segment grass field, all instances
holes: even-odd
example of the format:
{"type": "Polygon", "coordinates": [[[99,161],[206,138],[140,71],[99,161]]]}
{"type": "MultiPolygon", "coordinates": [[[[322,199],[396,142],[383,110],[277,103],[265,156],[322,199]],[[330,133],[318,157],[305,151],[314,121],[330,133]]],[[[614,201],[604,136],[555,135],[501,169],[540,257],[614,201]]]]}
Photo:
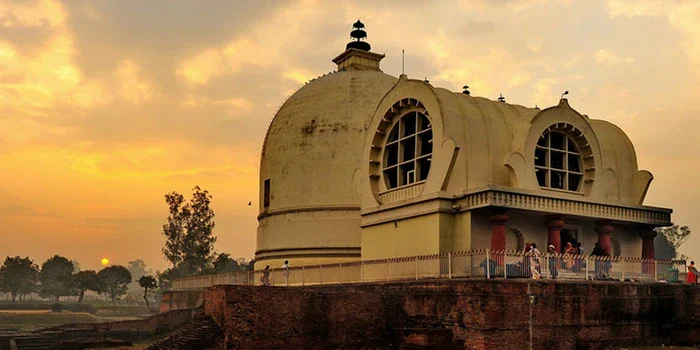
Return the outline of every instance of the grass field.
{"type": "Polygon", "coordinates": [[[90,323],[99,322],[100,319],[88,313],[60,312],[59,313],[40,310],[14,310],[12,311],[0,311],[0,334],[4,331],[27,331],[70,323],[90,323]]]}

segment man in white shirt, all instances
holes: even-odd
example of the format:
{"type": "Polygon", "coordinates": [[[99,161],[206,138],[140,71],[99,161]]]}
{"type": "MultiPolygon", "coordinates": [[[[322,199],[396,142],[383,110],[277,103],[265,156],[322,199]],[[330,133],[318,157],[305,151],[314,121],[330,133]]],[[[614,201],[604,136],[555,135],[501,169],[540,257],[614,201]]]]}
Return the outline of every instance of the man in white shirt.
{"type": "Polygon", "coordinates": [[[288,286],[290,273],[290,267],[287,259],[282,266],[282,274],[285,280],[285,286],[288,286]]]}

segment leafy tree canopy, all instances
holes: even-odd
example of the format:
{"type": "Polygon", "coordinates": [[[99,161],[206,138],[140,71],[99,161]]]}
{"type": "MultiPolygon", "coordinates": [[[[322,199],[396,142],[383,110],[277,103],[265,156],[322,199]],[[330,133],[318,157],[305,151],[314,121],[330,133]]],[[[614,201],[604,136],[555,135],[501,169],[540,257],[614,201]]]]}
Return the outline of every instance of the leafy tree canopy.
{"type": "Polygon", "coordinates": [[[687,239],[690,235],[691,231],[688,226],[673,225],[669,227],[657,228],[655,230],[657,236],[654,241],[655,252],[657,259],[674,259],[678,258],[687,260],[686,256],[678,254],[678,249],[687,239]]]}
{"type": "Polygon", "coordinates": [[[87,270],[76,273],[73,277],[74,287],[78,290],[79,294],[78,302],[82,302],[84,298],[84,294],[86,290],[91,290],[97,292],[102,292],[102,287],[96,271],[92,270],[87,270]]]}
{"type": "Polygon", "coordinates": [[[239,271],[240,267],[239,262],[231,257],[229,253],[222,253],[217,255],[213,262],[214,272],[217,273],[223,273],[239,271]]]}
{"type": "Polygon", "coordinates": [[[17,296],[28,294],[35,290],[39,272],[38,266],[28,257],[23,258],[17,257],[7,257],[0,268],[0,289],[1,291],[10,293],[12,301],[16,301],[17,296]]]}
{"type": "Polygon", "coordinates": [[[144,293],[143,297],[145,301],[147,306],[149,306],[149,302],[147,297],[149,292],[158,287],[157,283],[156,278],[150,275],[145,275],[141,277],[140,277],[138,281],[139,285],[143,288],[144,288],[144,293]]]}
{"type": "Polygon", "coordinates": [[[127,293],[128,285],[131,281],[131,274],[124,266],[118,265],[114,265],[105,268],[97,273],[102,288],[102,292],[110,296],[113,303],[115,299],[127,293]]]}
{"type": "Polygon", "coordinates": [[[195,274],[206,272],[214,257],[213,250],[216,239],[212,232],[215,226],[213,210],[209,207],[212,197],[209,192],[197,186],[193,190],[192,198],[189,203],[185,203],[184,196],[176,192],[172,192],[164,196],[169,208],[168,222],[163,227],[163,235],[167,238],[162,252],[174,268],[182,272],[189,271],[195,274]]]}
{"type": "Polygon", "coordinates": [[[43,263],[39,275],[39,281],[41,282],[40,291],[40,295],[43,297],[54,297],[58,303],[60,296],[68,296],[74,294],[72,275],[74,268],[74,266],[72,262],[66,258],[58,255],[55,255],[43,263]]]}

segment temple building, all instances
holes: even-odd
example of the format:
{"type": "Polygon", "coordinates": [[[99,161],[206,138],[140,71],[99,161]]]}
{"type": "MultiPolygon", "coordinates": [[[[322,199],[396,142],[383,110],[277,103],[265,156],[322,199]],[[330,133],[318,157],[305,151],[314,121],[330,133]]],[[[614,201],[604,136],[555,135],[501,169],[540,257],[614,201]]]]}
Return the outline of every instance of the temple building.
{"type": "Polygon", "coordinates": [[[270,265],[277,268],[288,259],[294,266],[430,254],[486,248],[497,250],[522,250],[529,241],[545,247],[551,243],[560,253],[567,242],[580,243],[587,255],[597,241],[610,255],[653,258],[654,227],[671,225],[672,210],[642,205],[653,176],[649,171],[638,169],[634,146],[622,130],[608,121],[590,118],[576,111],[564,97],[557,105],[542,109],[506,103],[502,97],[496,100],[472,96],[468,91],[454,92],[402,75],[397,78],[381,72],[380,62],[385,56],[371,51],[362,22],[356,22],[345,51],[333,59],[338,70],[313,80],[294,93],[277,112],[264,139],[260,169],[260,208],[255,269],[270,265]]]}

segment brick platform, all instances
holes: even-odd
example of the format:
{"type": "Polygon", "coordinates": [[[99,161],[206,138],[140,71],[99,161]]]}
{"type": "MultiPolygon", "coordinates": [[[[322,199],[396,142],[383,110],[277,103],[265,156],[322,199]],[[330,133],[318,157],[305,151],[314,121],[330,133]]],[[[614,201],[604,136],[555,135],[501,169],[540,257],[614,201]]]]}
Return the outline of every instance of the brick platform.
{"type": "Polygon", "coordinates": [[[583,349],[616,346],[699,345],[700,321],[697,307],[700,303],[700,295],[696,286],[680,284],[600,282],[562,282],[523,280],[442,280],[426,282],[302,287],[298,288],[231,286],[215,286],[203,293],[204,312],[213,318],[222,329],[230,346],[241,348],[257,347],[306,348],[312,346],[325,348],[414,346],[483,349],[507,348],[514,349],[583,349]]]}

